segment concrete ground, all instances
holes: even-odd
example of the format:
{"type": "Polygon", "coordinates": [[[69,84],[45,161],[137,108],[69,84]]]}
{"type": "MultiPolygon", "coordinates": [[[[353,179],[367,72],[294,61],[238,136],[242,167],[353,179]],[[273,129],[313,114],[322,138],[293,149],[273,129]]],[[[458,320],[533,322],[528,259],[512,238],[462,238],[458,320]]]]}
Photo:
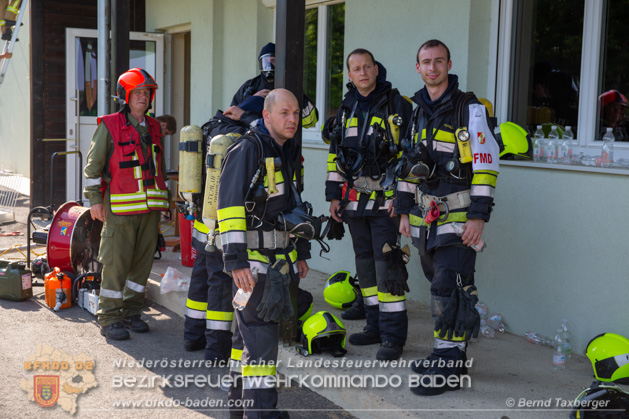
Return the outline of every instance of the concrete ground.
{"type": "MultiPolygon", "coordinates": [[[[349,417],[370,418],[567,418],[570,409],[566,406],[593,380],[590,362],[584,357],[575,353],[564,371],[554,371],[552,364],[553,349],[529,344],[523,337],[498,333],[494,339],[479,338],[471,342],[467,353],[472,365],[465,389],[432,397],[417,397],[409,391],[410,370],[406,364],[411,360],[424,357],[430,353],[432,342],[432,321],[427,307],[409,300],[409,338],[399,364],[384,366],[374,361],[378,346],[357,347],[347,343],[348,354],[341,358],[333,358],[327,354],[304,357],[298,354],[293,346],[280,348],[278,371],[292,380],[289,387],[280,388],[280,408],[290,410],[292,417],[325,418],[349,417]]],[[[44,305],[42,288],[35,288],[35,297],[23,302],[0,300],[0,360],[5,369],[5,376],[0,385],[0,417],[41,417],[43,408],[30,401],[19,383],[27,374],[23,364],[39,345],[47,345],[74,356],[82,353],[93,357],[96,363],[95,375],[100,386],[80,396],[77,417],[202,417],[228,417],[226,410],[164,407],[136,409],[113,407],[119,400],[174,399],[206,399],[226,400],[225,393],[215,388],[189,386],[185,388],[116,388],[113,383],[119,375],[152,376],[202,373],[220,376],[226,373],[225,369],[147,368],[125,369],[119,365],[120,360],[154,359],[159,360],[202,360],[202,352],[187,353],[182,350],[183,316],[186,298],[183,292],[159,294],[161,276],[170,265],[189,276],[192,268],[182,267],[178,254],[167,249],[162,259],[155,261],[147,290],[148,300],[145,315],[153,331],[145,335],[133,335],[131,340],[107,344],[100,334],[94,317],[76,306],[56,313],[44,305]]],[[[321,290],[329,274],[311,271],[301,286],[314,295],[314,311],[327,310],[340,317],[340,312],[324,302],[321,290]]],[[[16,215],[17,223],[0,226],[0,234],[17,230],[26,231],[24,208],[16,215]]],[[[14,244],[25,244],[24,236],[0,236],[0,249],[14,244]]],[[[344,321],[348,335],[362,330],[365,321],[344,321]]],[[[57,406],[45,414],[52,417],[68,416],[57,406]]]]}

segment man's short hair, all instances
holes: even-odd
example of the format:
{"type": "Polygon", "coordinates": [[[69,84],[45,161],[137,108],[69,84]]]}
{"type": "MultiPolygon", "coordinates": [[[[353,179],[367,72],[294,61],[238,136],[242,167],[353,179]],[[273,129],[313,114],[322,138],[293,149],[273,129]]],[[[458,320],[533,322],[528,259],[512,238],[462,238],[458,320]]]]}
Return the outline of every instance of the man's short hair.
{"type": "Polygon", "coordinates": [[[167,123],[166,124],[166,128],[169,132],[174,133],[178,132],[177,131],[177,124],[175,118],[170,115],[167,114],[156,117],[158,121],[167,123]]]}
{"type": "Polygon", "coordinates": [[[422,49],[427,48],[432,48],[440,46],[442,46],[446,49],[447,55],[447,59],[449,62],[451,58],[449,48],[441,41],[436,39],[432,39],[432,40],[427,41],[419,47],[419,48],[416,55],[416,60],[419,65],[419,54],[422,49]]]}
{"type": "Polygon", "coordinates": [[[375,58],[371,52],[365,49],[361,48],[357,48],[348,54],[346,61],[346,65],[349,72],[350,68],[349,63],[349,58],[353,55],[358,55],[358,54],[362,55],[364,54],[369,55],[374,65],[376,64],[375,58]]]}

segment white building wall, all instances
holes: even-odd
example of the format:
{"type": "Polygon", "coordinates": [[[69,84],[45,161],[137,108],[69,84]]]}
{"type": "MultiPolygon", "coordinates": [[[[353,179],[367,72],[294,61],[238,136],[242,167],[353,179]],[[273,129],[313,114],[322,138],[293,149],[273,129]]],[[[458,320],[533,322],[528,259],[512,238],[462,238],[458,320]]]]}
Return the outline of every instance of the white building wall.
{"type": "MultiPolygon", "coordinates": [[[[26,9],[23,19],[23,24],[18,33],[19,42],[16,42],[5,76],[0,88],[0,169],[8,170],[30,177],[30,157],[31,119],[30,104],[31,96],[30,81],[30,9],[26,9]]],[[[43,121],[34,121],[35,125],[43,121]]]]}

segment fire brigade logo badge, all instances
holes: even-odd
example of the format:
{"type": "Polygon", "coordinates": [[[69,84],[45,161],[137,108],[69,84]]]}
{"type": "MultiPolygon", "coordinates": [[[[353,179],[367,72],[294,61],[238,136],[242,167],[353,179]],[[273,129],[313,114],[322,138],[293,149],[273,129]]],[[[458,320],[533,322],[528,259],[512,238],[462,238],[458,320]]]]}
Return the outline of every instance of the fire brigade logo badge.
{"type": "Polygon", "coordinates": [[[485,136],[483,132],[477,132],[477,137],[479,144],[484,144],[485,142],[485,136]]]}
{"type": "Polygon", "coordinates": [[[67,235],[67,227],[62,227],[60,230],[60,234],[64,236],[67,235]]]}
{"type": "Polygon", "coordinates": [[[37,375],[33,377],[34,381],[34,397],[36,402],[43,407],[51,407],[55,405],[59,397],[59,376],[49,376],[37,375]]]}

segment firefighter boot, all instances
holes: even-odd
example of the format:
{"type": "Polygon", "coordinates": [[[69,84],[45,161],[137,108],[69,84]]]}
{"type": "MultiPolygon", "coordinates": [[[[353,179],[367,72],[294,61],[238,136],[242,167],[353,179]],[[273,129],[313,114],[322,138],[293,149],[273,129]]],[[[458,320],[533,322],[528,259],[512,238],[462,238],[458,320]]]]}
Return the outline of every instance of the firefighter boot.
{"type": "MultiPolygon", "coordinates": [[[[440,317],[440,316],[450,299],[450,297],[443,297],[432,295],[431,298],[431,314],[434,322],[440,317]]],[[[415,373],[420,374],[425,374],[428,369],[437,359],[432,354],[425,359],[420,359],[415,361],[411,364],[411,368],[415,373]]],[[[465,351],[463,351],[464,363],[462,374],[467,374],[467,367],[464,366],[467,360],[465,351]]]]}
{"type": "Polygon", "coordinates": [[[122,323],[126,327],[132,331],[138,333],[144,333],[149,332],[149,326],[145,321],[140,318],[140,315],[133,315],[123,319],[122,323]]]}
{"type": "Polygon", "coordinates": [[[357,298],[349,309],[346,310],[341,313],[341,317],[345,320],[360,320],[366,318],[363,298],[361,293],[359,293],[357,298]]]}
{"type": "Polygon", "coordinates": [[[426,396],[440,395],[447,391],[453,391],[461,389],[461,382],[464,376],[463,369],[466,357],[463,349],[465,344],[446,341],[437,340],[447,344],[452,344],[452,347],[440,348],[435,348],[429,358],[431,361],[426,372],[422,375],[417,376],[416,384],[411,386],[411,390],[415,395],[426,396]]]}
{"type": "Polygon", "coordinates": [[[106,326],[101,326],[101,335],[102,335],[109,339],[116,340],[125,340],[130,338],[130,334],[126,329],[121,322],[116,322],[106,326]]]}
{"type": "Polygon", "coordinates": [[[376,360],[397,360],[401,355],[403,351],[403,346],[392,342],[385,341],[381,345],[376,355],[376,360]]]}

